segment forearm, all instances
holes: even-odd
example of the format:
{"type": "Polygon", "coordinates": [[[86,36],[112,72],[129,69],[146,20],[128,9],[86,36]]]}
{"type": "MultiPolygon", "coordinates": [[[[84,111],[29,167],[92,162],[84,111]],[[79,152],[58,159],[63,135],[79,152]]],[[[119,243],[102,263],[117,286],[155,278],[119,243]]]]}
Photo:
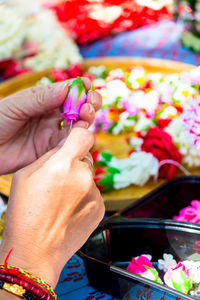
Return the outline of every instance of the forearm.
{"type": "Polygon", "coordinates": [[[0,290],[0,299],[7,300],[19,300],[20,298],[19,297],[7,292],[8,291],[0,290]]]}

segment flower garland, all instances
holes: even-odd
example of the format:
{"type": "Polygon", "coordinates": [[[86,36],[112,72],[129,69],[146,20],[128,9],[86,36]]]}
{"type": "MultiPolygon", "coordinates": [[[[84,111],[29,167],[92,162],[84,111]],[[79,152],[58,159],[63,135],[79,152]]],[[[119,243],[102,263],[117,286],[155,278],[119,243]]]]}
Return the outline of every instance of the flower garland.
{"type": "Polygon", "coordinates": [[[200,298],[200,261],[187,260],[183,261],[177,263],[173,256],[170,254],[163,253],[163,258],[158,260],[158,262],[151,263],[151,256],[147,255],[143,255],[136,258],[133,257],[126,270],[137,275],[148,279],[161,284],[164,284],[185,294],[189,294],[196,297],[200,298]]]}
{"type": "Polygon", "coordinates": [[[155,1],[149,0],[124,0],[126,1],[118,0],[107,0],[103,1],[91,0],[90,1],[84,0],[63,1],[65,0],[57,2],[52,8],[56,11],[58,18],[79,44],[84,44],[106,36],[110,34],[122,32],[128,30],[132,30],[144,25],[151,24],[161,20],[171,19],[172,16],[170,11],[167,6],[173,2],[170,0],[159,0],[155,1]]]}
{"type": "MultiPolygon", "coordinates": [[[[106,132],[114,135],[123,134],[128,134],[127,142],[132,150],[127,154],[127,158],[122,160],[118,159],[105,151],[101,153],[95,152],[93,154],[96,165],[95,180],[101,191],[105,192],[126,187],[132,184],[142,186],[151,178],[155,179],[159,178],[172,179],[177,175],[178,169],[181,169],[186,175],[191,174],[185,169],[200,166],[200,154],[198,150],[194,148],[194,143],[190,140],[195,138],[186,133],[192,128],[196,126],[195,136],[198,140],[198,115],[200,115],[199,97],[200,83],[200,68],[195,68],[188,72],[176,73],[164,76],[160,73],[148,73],[143,67],[132,67],[124,69],[120,68],[112,70],[108,70],[105,66],[89,67],[88,72],[82,75],[89,77],[92,81],[93,89],[97,90],[102,96],[103,100],[102,109],[97,112],[95,120],[90,129],[94,132],[106,132]],[[191,109],[196,118],[191,115],[191,109]],[[189,118],[191,122],[185,122],[189,118]],[[193,127],[193,120],[196,122],[193,127]],[[188,113],[188,103],[190,108],[188,113]],[[133,137],[130,137],[132,132],[133,137]],[[104,160],[103,166],[102,159],[104,160]]],[[[64,79],[67,74],[57,69],[52,71],[51,80],[55,81],[64,79]]]]}
{"type": "Polygon", "coordinates": [[[72,65],[82,63],[82,57],[77,46],[58,21],[53,11],[44,7],[39,0],[30,1],[24,0],[13,0],[4,3],[0,3],[0,20],[1,24],[0,45],[0,75],[3,79],[15,76],[32,70],[36,71],[54,68],[65,70],[72,65]]]}

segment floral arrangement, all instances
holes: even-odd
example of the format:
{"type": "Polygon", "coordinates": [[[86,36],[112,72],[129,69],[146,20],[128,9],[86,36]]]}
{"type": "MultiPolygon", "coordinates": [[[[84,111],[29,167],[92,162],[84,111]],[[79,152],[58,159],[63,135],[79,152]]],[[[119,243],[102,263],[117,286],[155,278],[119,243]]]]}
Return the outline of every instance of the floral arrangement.
{"type": "MultiPolygon", "coordinates": [[[[134,67],[123,69],[108,70],[105,66],[99,66],[97,67],[90,67],[87,73],[81,73],[80,68],[75,67],[74,72],[79,76],[88,76],[92,81],[93,89],[97,90],[102,96],[103,100],[102,108],[97,114],[94,122],[90,129],[95,133],[104,132],[115,135],[123,134],[128,145],[131,150],[124,159],[119,159],[107,151],[99,152],[98,149],[94,149],[92,154],[96,165],[95,176],[95,181],[102,192],[107,192],[113,189],[120,189],[128,186],[132,184],[142,186],[152,177],[155,181],[158,178],[173,179],[177,174],[179,168],[187,175],[191,174],[186,169],[200,166],[200,152],[195,141],[199,139],[198,132],[198,116],[200,116],[199,94],[200,86],[200,68],[195,68],[188,72],[177,73],[165,76],[160,73],[148,73],[144,68],[134,67]],[[192,136],[190,131],[191,127],[193,131],[192,136]]],[[[54,69],[51,74],[50,82],[66,79],[68,74],[62,70],[54,69]]],[[[44,77],[40,83],[48,83],[44,77]]]]}
{"type": "Polygon", "coordinates": [[[43,70],[49,68],[58,68],[65,71],[69,66],[82,63],[82,59],[77,46],[62,27],[59,23],[53,11],[43,7],[38,0],[31,1],[23,0],[11,0],[11,1],[0,3],[1,26],[0,51],[0,77],[3,79],[11,77],[33,70],[43,70]]]}
{"type": "Polygon", "coordinates": [[[127,30],[132,30],[144,25],[151,24],[161,20],[171,19],[172,17],[169,7],[173,1],[169,0],[128,0],[124,1],[120,0],[107,0],[103,1],[91,0],[80,0],[64,1],[64,0],[50,6],[55,10],[59,20],[76,41],[80,44],[84,44],[106,36],[110,34],[117,33],[127,30]]]}
{"type": "Polygon", "coordinates": [[[198,112],[200,116],[199,100],[200,72],[199,68],[194,69],[190,72],[184,72],[180,74],[173,74],[165,76],[159,73],[148,73],[142,68],[130,68],[126,70],[119,69],[108,71],[104,66],[98,67],[91,67],[88,72],[94,77],[93,84],[94,88],[100,92],[103,98],[103,104],[102,109],[98,112],[94,123],[91,129],[95,132],[101,131],[110,133],[115,135],[123,133],[124,134],[132,132],[133,137],[126,139],[132,149],[127,160],[118,160],[114,157],[110,160],[105,156],[105,152],[99,153],[95,151],[93,156],[97,166],[96,173],[96,181],[101,191],[107,191],[120,188],[125,187],[131,184],[144,185],[151,177],[171,179],[175,177],[179,167],[187,176],[188,172],[182,167],[191,168],[200,166],[200,153],[198,148],[191,141],[191,133],[187,133],[193,125],[197,128],[193,138],[198,138],[198,112]],[[197,108],[194,112],[196,119],[191,113],[191,102],[196,104],[197,108]],[[155,161],[151,161],[149,156],[147,160],[147,153],[151,154],[155,161]],[[118,172],[114,172],[110,167],[114,167],[118,172]],[[121,165],[124,166],[125,161],[126,165],[122,170],[121,165]],[[104,162],[102,165],[102,157],[104,157],[104,162]],[[193,124],[195,119],[197,125],[193,124]],[[188,102],[190,108],[188,112],[188,102]]]}
{"type": "Polygon", "coordinates": [[[183,293],[200,298],[200,262],[196,261],[188,260],[177,262],[171,254],[164,253],[163,258],[158,260],[159,261],[155,263],[151,263],[152,257],[148,255],[143,255],[136,258],[133,257],[126,270],[137,275],[161,284],[164,284],[183,293]]]}

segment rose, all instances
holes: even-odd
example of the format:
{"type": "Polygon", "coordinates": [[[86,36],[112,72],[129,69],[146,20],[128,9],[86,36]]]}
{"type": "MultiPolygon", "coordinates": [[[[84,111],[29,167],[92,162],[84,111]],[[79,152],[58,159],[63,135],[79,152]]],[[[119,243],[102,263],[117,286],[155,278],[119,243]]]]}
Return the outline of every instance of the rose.
{"type": "Polygon", "coordinates": [[[161,278],[160,280],[157,270],[153,267],[153,266],[150,260],[145,256],[140,256],[136,259],[133,257],[127,268],[127,271],[140,276],[154,281],[162,284],[161,278]]]}
{"type": "MultiPolygon", "coordinates": [[[[179,151],[175,145],[173,144],[172,137],[161,129],[157,128],[150,128],[147,133],[145,137],[143,138],[142,151],[149,152],[151,153],[161,162],[165,160],[173,160],[179,163],[181,163],[182,159],[182,157],[179,151]]],[[[159,177],[162,178],[171,179],[175,177],[177,173],[177,166],[173,165],[165,164],[160,169],[159,173],[159,177]]]]}
{"type": "Polygon", "coordinates": [[[72,81],[72,82],[69,86],[68,92],[63,107],[63,113],[61,114],[66,120],[67,124],[70,124],[72,120],[73,121],[77,121],[80,115],[80,111],[82,106],[86,101],[87,100],[86,89],[83,82],[80,77],[77,77],[76,79],[72,81]]]}
{"type": "Polygon", "coordinates": [[[174,216],[173,218],[174,220],[188,222],[193,223],[200,224],[200,201],[196,200],[193,200],[191,203],[191,205],[184,208],[180,210],[179,215],[180,216],[174,216]]]}
{"type": "Polygon", "coordinates": [[[189,275],[189,270],[187,270],[185,266],[180,262],[175,266],[169,266],[164,276],[164,281],[166,285],[177,290],[186,294],[191,290],[192,286],[192,281],[189,275]]]}

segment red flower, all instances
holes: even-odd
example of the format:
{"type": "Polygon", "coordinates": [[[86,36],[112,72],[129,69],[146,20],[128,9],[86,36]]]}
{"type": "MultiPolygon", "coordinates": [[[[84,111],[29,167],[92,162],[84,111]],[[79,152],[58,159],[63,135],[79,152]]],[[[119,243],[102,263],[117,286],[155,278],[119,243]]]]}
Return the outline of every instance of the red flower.
{"type": "Polygon", "coordinates": [[[20,62],[11,59],[7,59],[7,60],[0,61],[0,76],[5,79],[13,77],[24,73],[32,71],[28,68],[23,68],[20,62]]]}
{"type": "Polygon", "coordinates": [[[51,74],[50,75],[53,80],[53,81],[57,82],[59,81],[63,81],[69,79],[69,77],[66,71],[56,68],[54,68],[51,72],[51,74]]]}
{"type": "Polygon", "coordinates": [[[83,74],[83,69],[81,65],[79,64],[74,64],[70,66],[69,67],[67,70],[68,74],[70,78],[76,78],[78,76],[82,76],[83,74]]]}
{"type": "Polygon", "coordinates": [[[169,124],[172,120],[173,119],[167,118],[168,119],[164,119],[160,118],[162,119],[157,119],[157,123],[158,127],[162,128],[162,129],[168,126],[169,124]]]}
{"type": "MultiPolygon", "coordinates": [[[[160,162],[164,160],[173,160],[179,162],[177,163],[181,163],[182,159],[182,157],[180,153],[176,147],[173,143],[172,138],[169,134],[158,128],[150,128],[145,137],[142,146],[142,151],[149,152],[153,154],[159,161],[160,162]]],[[[172,179],[173,178],[177,175],[177,168],[175,165],[171,164],[165,164],[160,168],[159,175],[160,178],[172,179]]]]}

